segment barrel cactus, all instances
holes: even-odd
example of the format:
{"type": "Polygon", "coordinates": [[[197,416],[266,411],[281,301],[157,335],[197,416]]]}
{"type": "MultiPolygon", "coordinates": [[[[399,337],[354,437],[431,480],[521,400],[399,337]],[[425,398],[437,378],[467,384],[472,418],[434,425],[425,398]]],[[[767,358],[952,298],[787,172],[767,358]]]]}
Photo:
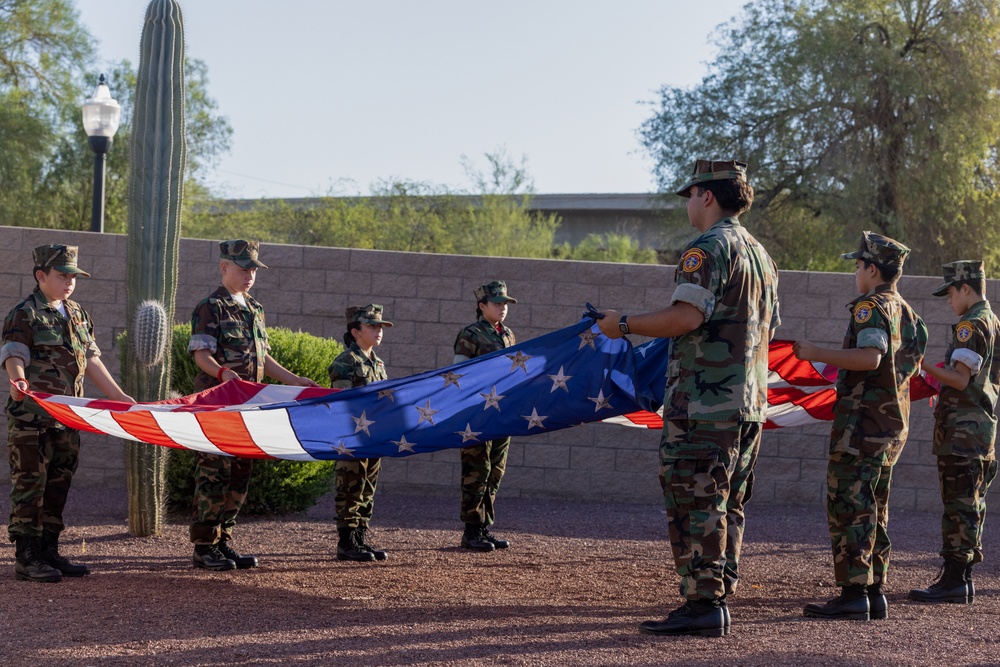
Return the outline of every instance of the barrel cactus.
{"type": "MultiPolygon", "coordinates": [[[[139,401],[161,400],[168,397],[171,353],[165,337],[174,318],[186,149],[183,21],[180,7],[175,0],[152,0],[147,7],[140,45],[140,57],[132,125],[128,205],[126,295],[129,334],[123,366],[123,382],[127,392],[139,401]],[[148,329],[160,315],[140,306],[143,302],[155,302],[162,311],[163,353],[153,354],[152,337],[159,336],[148,329]]],[[[159,446],[130,442],[125,445],[129,531],[136,536],[160,535],[164,519],[166,494],[165,477],[168,450],[159,446]]]]}

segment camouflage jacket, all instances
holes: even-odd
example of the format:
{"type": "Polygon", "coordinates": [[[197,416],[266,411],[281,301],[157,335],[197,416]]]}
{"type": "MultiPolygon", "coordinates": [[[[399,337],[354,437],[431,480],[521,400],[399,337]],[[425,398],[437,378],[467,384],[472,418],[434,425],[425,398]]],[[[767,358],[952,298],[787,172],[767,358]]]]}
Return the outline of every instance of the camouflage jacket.
{"type": "Polygon", "coordinates": [[[876,465],[893,465],[898,459],[908,435],[910,407],[909,380],[919,369],[927,341],[927,328],[921,319],[891,285],[883,284],[848,304],[851,314],[843,345],[844,349],[875,347],[881,351],[882,359],[877,369],[870,371],[852,371],[840,369],[837,382],[837,396],[831,433],[830,453],[868,458],[876,465]]]}
{"type": "Polygon", "coordinates": [[[336,388],[352,388],[365,386],[372,383],[387,379],[387,373],[383,361],[372,351],[370,357],[366,357],[361,349],[356,343],[352,343],[349,349],[338,355],[328,369],[331,387],[336,388]]]}
{"type": "MultiPolygon", "coordinates": [[[[235,300],[225,287],[221,286],[198,304],[192,314],[192,332],[188,349],[191,353],[203,349],[209,350],[216,361],[221,365],[236,372],[242,379],[261,383],[264,378],[264,363],[270,347],[265,327],[264,311],[261,305],[247,294],[245,307],[235,300]]],[[[217,379],[202,371],[194,379],[194,391],[201,391],[219,384],[217,379]]]]}
{"type": "Polygon", "coordinates": [[[994,443],[997,429],[995,407],[1000,391],[1000,362],[995,353],[995,346],[1000,338],[1000,321],[993,312],[988,301],[984,300],[974,305],[952,329],[952,336],[945,359],[947,367],[954,368],[956,362],[962,362],[973,371],[966,389],[961,391],[943,384],[935,411],[935,425],[933,453],[938,456],[949,455],[991,460],[995,457],[994,443]]]}
{"type": "Polygon", "coordinates": [[[479,318],[476,322],[466,327],[458,334],[454,346],[454,354],[471,358],[482,356],[515,345],[516,339],[514,332],[502,323],[500,325],[501,331],[499,332],[483,318],[479,318]]]}
{"type": "Polygon", "coordinates": [[[768,364],[768,346],[772,330],[780,324],[777,294],[778,276],[776,266],[762,246],[733,218],[722,218],[686,248],[675,271],[676,288],[671,301],[690,303],[703,313],[705,320],[701,326],[689,333],[675,338],[668,367],[663,418],[714,421],[765,422],[768,364]]]}
{"type": "MultiPolygon", "coordinates": [[[[32,294],[24,299],[10,311],[5,320],[3,332],[3,344],[0,348],[0,365],[11,357],[20,358],[24,364],[26,378],[32,390],[59,395],[82,396],[87,360],[101,355],[93,335],[93,325],[88,313],[77,303],[68,299],[63,302],[69,319],[62,316],[48,301],[44,294],[36,288],[32,294]]],[[[8,397],[7,410],[9,416],[18,420],[21,426],[52,428],[61,426],[33,400],[14,401],[8,397]]]]}

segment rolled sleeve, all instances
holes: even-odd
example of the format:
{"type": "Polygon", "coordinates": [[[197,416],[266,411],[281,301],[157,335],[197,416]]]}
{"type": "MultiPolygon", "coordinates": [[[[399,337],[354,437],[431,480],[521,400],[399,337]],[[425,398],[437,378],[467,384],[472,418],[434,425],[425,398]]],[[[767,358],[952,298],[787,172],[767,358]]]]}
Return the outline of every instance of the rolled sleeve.
{"type": "Polygon", "coordinates": [[[877,348],[882,354],[886,354],[889,348],[888,345],[889,341],[887,333],[882,329],[874,327],[870,327],[861,330],[857,336],[857,348],[877,348]]]}
{"type": "Polygon", "coordinates": [[[97,358],[101,356],[101,351],[99,347],[96,342],[92,339],[86,346],[85,351],[85,355],[87,359],[97,358]]]}
{"type": "Polygon", "coordinates": [[[955,350],[952,354],[950,361],[952,364],[957,363],[961,363],[965,365],[969,368],[972,375],[976,375],[982,368],[983,360],[982,356],[970,349],[965,348],[961,348],[955,350]]]}
{"type": "Polygon", "coordinates": [[[710,319],[714,311],[716,303],[715,295],[709,290],[699,285],[691,283],[682,283],[677,285],[671,299],[671,303],[680,302],[687,303],[695,307],[701,312],[706,320],[710,319]]]}
{"type": "Polygon", "coordinates": [[[191,353],[201,350],[207,350],[214,354],[217,350],[217,341],[213,336],[205,334],[193,334],[190,339],[187,350],[191,353]]]}
{"type": "Polygon", "coordinates": [[[26,367],[30,361],[30,350],[26,344],[14,341],[9,341],[4,343],[0,349],[0,367],[4,364],[8,358],[16,358],[21,360],[26,367]]]}

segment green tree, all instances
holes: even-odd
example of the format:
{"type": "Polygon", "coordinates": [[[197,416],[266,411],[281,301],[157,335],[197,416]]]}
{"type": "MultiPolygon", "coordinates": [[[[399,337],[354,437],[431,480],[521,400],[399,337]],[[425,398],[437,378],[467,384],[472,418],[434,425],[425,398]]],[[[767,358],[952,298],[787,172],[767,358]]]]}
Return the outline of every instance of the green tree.
{"type": "Polygon", "coordinates": [[[996,46],[1000,37],[1000,8],[994,0],[762,0],[746,5],[741,16],[719,30],[720,51],[702,82],[691,89],[663,87],[653,115],[641,127],[642,142],[656,160],[655,175],[665,191],[682,179],[694,157],[737,157],[748,162],[758,198],[747,219],[783,267],[814,268],[832,253],[853,244],[863,228],[896,237],[914,247],[910,270],[937,274],[940,263],[971,255],[1000,260],[1000,209],[996,206],[1000,173],[1000,64],[996,46]]]}
{"type": "Polygon", "coordinates": [[[556,249],[556,254],[559,258],[586,261],[598,261],[622,263],[630,263],[653,264],[657,263],[657,252],[650,248],[642,248],[638,240],[628,234],[622,233],[609,232],[604,234],[590,234],[574,248],[566,243],[556,249]]]}
{"type": "MultiPolygon", "coordinates": [[[[106,72],[110,91],[123,107],[122,122],[108,158],[105,197],[107,231],[122,232],[125,226],[130,123],[136,73],[129,61],[98,65],[93,41],[70,0],[0,0],[0,224],[69,229],[89,229],[93,182],[93,159],[81,121],[80,105],[96,86],[97,72],[106,72]]],[[[199,60],[186,60],[186,85],[189,192],[205,194],[199,179],[230,147],[232,129],[208,92],[208,67],[199,60]]]]}

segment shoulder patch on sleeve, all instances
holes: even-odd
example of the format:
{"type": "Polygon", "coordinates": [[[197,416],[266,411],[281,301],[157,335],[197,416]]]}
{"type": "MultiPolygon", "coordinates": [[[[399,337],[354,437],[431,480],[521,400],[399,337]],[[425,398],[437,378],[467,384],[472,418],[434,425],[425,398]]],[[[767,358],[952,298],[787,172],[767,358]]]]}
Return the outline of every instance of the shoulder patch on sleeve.
{"type": "Polygon", "coordinates": [[[853,312],[854,320],[858,323],[863,323],[868,321],[872,316],[876,308],[874,303],[866,300],[861,302],[856,305],[853,312]]]}
{"type": "Polygon", "coordinates": [[[702,265],[707,256],[705,252],[698,248],[692,248],[684,253],[681,258],[680,264],[684,272],[693,272],[699,269],[702,265]]]}
{"type": "Polygon", "coordinates": [[[962,321],[955,327],[955,335],[958,341],[963,342],[967,342],[972,336],[974,329],[972,322],[968,321],[962,321]]]}

